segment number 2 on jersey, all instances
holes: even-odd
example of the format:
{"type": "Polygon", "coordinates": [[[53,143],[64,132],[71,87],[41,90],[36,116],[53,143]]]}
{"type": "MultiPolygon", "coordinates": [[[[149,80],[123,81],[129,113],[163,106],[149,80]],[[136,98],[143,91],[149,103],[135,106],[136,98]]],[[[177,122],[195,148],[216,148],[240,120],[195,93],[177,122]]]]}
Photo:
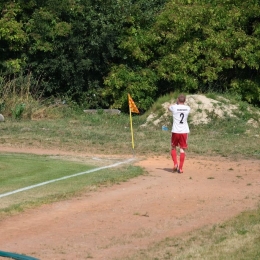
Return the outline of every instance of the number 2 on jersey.
{"type": "Polygon", "coordinates": [[[183,124],[184,114],[185,113],[181,113],[180,116],[181,117],[180,124],[183,124]]]}

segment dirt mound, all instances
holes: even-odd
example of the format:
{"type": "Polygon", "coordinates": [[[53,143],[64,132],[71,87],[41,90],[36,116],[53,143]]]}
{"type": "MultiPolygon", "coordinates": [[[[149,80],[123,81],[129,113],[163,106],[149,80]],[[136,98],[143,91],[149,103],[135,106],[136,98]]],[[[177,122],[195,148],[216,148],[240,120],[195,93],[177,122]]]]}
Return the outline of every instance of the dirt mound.
{"type": "MultiPolygon", "coordinates": [[[[224,98],[220,96],[217,97],[218,100],[206,97],[205,95],[201,95],[195,94],[197,95],[187,95],[186,100],[186,104],[191,107],[190,118],[190,124],[196,125],[209,123],[213,118],[236,117],[237,112],[238,110],[238,106],[231,104],[229,100],[224,98]]],[[[177,100],[171,100],[170,102],[166,102],[162,104],[162,111],[159,113],[151,113],[147,118],[146,123],[141,126],[144,127],[151,125],[160,126],[167,126],[169,129],[171,126],[171,114],[168,110],[169,105],[175,103],[177,100]]],[[[247,123],[255,128],[259,127],[260,121],[254,120],[256,119],[250,118],[247,123]]],[[[248,107],[245,112],[251,110],[248,107]]]]}
{"type": "Polygon", "coordinates": [[[205,124],[209,122],[210,122],[211,118],[214,117],[224,118],[225,116],[234,117],[233,111],[237,110],[237,106],[230,104],[229,104],[228,100],[222,98],[222,100],[226,103],[209,98],[203,95],[188,95],[186,99],[186,103],[191,107],[191,119],[192,117],[191,123],[195,125],[201,124],[205,124]]]}

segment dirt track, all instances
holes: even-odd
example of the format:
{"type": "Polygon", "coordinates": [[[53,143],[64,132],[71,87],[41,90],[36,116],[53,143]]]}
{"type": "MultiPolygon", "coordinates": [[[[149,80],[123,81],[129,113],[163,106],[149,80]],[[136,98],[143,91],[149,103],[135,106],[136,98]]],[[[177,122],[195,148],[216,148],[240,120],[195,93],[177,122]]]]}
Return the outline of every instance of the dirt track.
{"type": "Polygon", "coordinates": [[[125,255],[130,255],[139,249],[145,248],[151,244],[170,236],[174,236],[203,226],[221,222],[236,215],[240,212],[249,209],[255,208],[259,202],[260,192],[260,164],[258,160],[232,161],[226,158],[216,158],[188,157],[185,163],[185,174],[175,174],[171,172],[172,165],[171,158],[155,157],[140,161],[136,163],[146,169],[149,174],[145,176],[141,176],[122,184],[100,189],[96,192],[90,192],[81,197],[75,198],[65,202],[59,202],[33,209],[0,222],[0,250],[12,252],[23,253],[43,260],[82,259],[124,259],[125,255]]]}

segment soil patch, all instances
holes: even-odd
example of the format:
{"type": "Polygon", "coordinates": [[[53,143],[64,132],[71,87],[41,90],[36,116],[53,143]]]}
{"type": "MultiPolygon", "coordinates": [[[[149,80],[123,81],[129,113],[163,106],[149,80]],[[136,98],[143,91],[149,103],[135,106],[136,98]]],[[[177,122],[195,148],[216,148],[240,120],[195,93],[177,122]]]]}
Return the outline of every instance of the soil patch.
{"type": "MultiPolygon", "coordinates": [[[[101,188],[96,191],[87,193],[82,196],[68,200],[54,203],[29,210],[16,216],[10,217],[0,222],[0,250],[25,254],[33,256],[42,260],[83,259],[121,259],[133,253],[167,237],[176,236],[201,227],[222,222],[246,210],[256,208],[259,202],[260,194],[260,165],[258,160],[241,160],[237,161],[226,158],[208,158],[187,156],[184,174],[172,173],[172,162],[170,156],[145,158],[135,163],[145,168],[148,174],[114,186],[101,188]]],[[[40,150],[35,153],[41,154],[40,150]]],[[[50,150],[49,155],[54,153],[50,150]]]]}

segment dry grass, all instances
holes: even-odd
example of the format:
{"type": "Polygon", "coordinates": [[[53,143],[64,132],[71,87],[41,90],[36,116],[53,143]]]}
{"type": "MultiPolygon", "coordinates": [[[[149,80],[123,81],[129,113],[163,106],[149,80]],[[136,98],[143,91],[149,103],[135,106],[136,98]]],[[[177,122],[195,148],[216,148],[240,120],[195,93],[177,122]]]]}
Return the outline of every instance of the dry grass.
{"type": "Polygon", "coordinates": [[[168,238],[158,243],[154,244],[145,250],[141,250],[136,254],[130,257],[126,258],[126,260],[162,260],[167,259],[182,260],[186,259],[221,260],[226,260],[230,259],[234,260],[241,259],[260,259],[260,250],[259,246],[260,238],[260,207],[259,209],[243,213],[231,220],[221,224],[194,231],[175,238],[168,238]]]}

